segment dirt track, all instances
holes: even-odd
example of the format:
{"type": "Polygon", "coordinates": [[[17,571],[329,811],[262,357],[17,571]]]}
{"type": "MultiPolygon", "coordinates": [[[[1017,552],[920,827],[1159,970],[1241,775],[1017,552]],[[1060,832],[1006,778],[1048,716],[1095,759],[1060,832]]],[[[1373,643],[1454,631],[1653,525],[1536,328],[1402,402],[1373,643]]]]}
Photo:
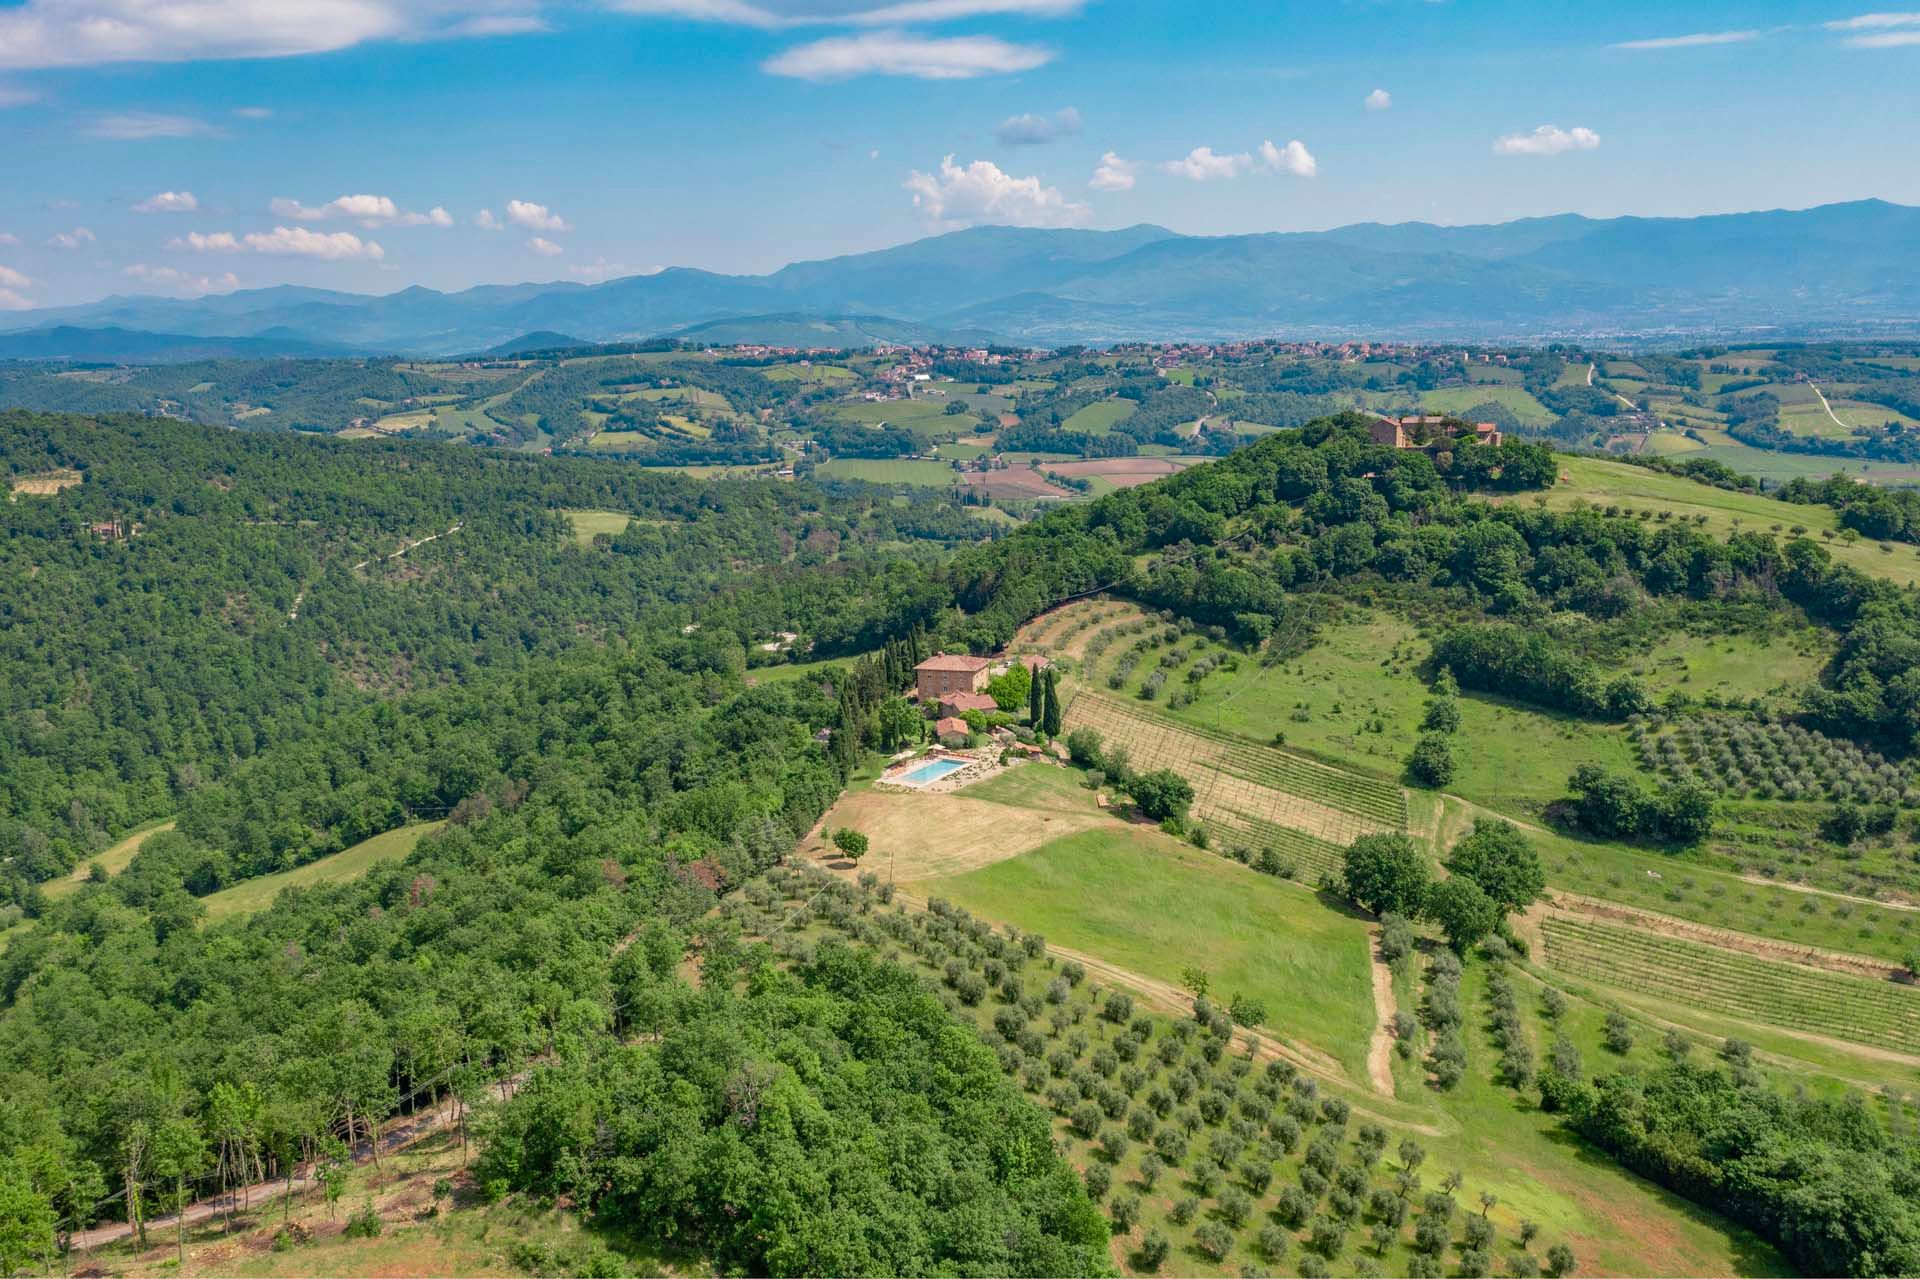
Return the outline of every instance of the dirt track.
{"type": "Polygon", "coordinates": [[[1376,1013],[1376,1026],[1370,1041],[1367,1063],[1369,1078],[1375,1090],[1388,1097],[1397,1095],[1391,1068],[1391,1057],[1394,1041],[1392,1023],[1398,1010],[1391,968],[1380,956],[1379,949],[1382,931],[1378,923],[1368,927],[1372,988],[1376,1013]]]}

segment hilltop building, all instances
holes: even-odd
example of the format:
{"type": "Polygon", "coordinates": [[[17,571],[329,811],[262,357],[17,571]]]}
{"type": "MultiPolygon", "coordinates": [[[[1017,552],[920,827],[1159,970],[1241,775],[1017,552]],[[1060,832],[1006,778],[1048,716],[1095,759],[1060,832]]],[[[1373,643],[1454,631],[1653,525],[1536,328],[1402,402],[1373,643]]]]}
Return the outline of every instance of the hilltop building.
{"type": "Polygon", "coordinates": [[[1375,444],[1399,449],[1435,451],[1463,443],[1475,443],[1492,446],[1500,445],[1503,437],[1496,424],[1486,422],[1470,424],[1438,415],[1420,415],[1396,418],[1381,417],[1370,423],[1370,435],[1375,444]]]}

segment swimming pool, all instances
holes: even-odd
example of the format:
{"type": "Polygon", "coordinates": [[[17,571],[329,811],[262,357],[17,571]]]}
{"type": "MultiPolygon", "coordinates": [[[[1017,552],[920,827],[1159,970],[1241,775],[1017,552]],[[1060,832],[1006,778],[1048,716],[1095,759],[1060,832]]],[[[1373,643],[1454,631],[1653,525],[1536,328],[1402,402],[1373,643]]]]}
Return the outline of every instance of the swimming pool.
{"type": "Polygon", "coordinates": [[[927,762],[895,779],[900,784],[915,787],[921,787],[969,766],[974,761],[963,759],[943,758],[927,762]]]}

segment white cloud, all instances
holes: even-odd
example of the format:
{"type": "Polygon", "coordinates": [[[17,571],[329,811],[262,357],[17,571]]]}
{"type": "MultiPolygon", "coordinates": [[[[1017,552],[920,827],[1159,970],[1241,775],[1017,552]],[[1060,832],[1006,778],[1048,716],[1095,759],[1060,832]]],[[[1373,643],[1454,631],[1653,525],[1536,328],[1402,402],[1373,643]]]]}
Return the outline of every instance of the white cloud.
{"type": "Polygon", "coordinates": [[[896,31],[879,31],[854,36],[832,37],[788,49],[763,63],[763,69],[773,74],[817,81],[830,81],[870,74],[902,76],[931,80],[964,79],[1030,70],[1050,62],[1053,53],[1040,47],[1014,44],[989,36],[929,38],[896,31]]]}
{"type": "Polygon", "coordinates": [[[34,308],[34,304],[31,300],[12,290],[0,287],[0,310],[14,311],[29,310],[34,308]]]}
{"type": "Polygon", "coordinates": [[[1580,127],[1564,130],[1552,125],[1540,125],[1532,132],[1505,135],[1497,139],[1493,145],[1494,153],[1502,155],[1523,155],[1550,156],[1576,150],[1591,150],[1600,146],[1600,136],[1590,128],[1580,127]]]}
{"type": "Polygon", "coordinates": [[[274,113],[272,109],[262,106],[244,106],[233,109],[232,114],[240,118],[251,120],[263,120],[271,118],[274,113]]]}
{"type": "Polygon", "coordinates": [[[145,214],[194,212],[200,207],[197,199],[191,192],[170,190],[157,193],[133,205],[133,212],[145,214]]]}
{"type": "Polygon", "coordinates": [[[17,86],[0,84],[0,109],[11,108],[30,104],[39,101],[41,96],[38,92],[17,86]]]}
{"type": "Polygon", "coordinates": [[[1081,9],[1085,0],[899,0],[876,4],[869,0],[741,0],[612,0],[612,7],[633,14],[672,17],[774,29],[816,25],[881,26],[949,21],[984,16],[1023,16],[1033,18],[1069,17],[1081,9]]]}
{"type": "Polygon", "coordinates": [[[903,185],[913,196],[913,203],[930,222],[951,226],[985,223],[1048,227],[1079,225],[1088,219],[1091,210],[1084,204],[1067,200],[1057,188],[1043,185],[1038,177],[1014,178],[989,161],[977,160],[961,168],[950,155],[944,157],[937,175],[913,171],[903,185]]]}
{"type": "Polygon", "coordinates": [[[540,236],[534,236],[527,241],[527,247],[533,252],[541,256],[557,256],[564,252],[561,246],[540,236]]]}
{"type": "Polygon", "coordinates": [[[123,268],[124,275],[158,287],[168,293],[185,297],[198,297],[213,293],[229,292],[238,287],[239,281],[231,271],[217,276],[196,275],[173,267],[134,263],[123,268]]]}
{"type": "Polygon", "coordinates": [[[507,34],[526,29],[538,0],[300,0],[299,4],[278,0],[26,0],[0,8],[0,68],[52,68],[130,62],[162,62],[295,56],[345,49],[370,40],[450,38],[507,34]]]}
{"type": "Polygon", "coordinates": [[[1823,24],[1830,30],[1852,33],[1841,43],[1854,48],[1887,48],[1920,45],[1920,12],[1873,12],[1823,24]]]}
{"type": "Polygon", "coordinates": [[[512,224],[536,231],[563,232],[572,230],[571,225],[544,205],[515,199],[507,201],[506,210],[507,220],[512,224]]]}
{"type": "Polygon", "coordinates": [[[1392,98],[1390,93],[1382,88],[1375,88],[1367,95],[1363,101],[1365,108],[1370,111],[1383,111],[1392,108],[1392,98]]]}
{"type": "Polygon", "coordinates": [[[602,256],[590,264],[570,264],[565,271],[570,277],[589,283],[600,283],[610,279],[635,274],[655,274],[661,269],[656,267],[638,273],[623,264],[610,263],[602,256]]]}
{"type": "Polygon", "coordinates": [[[489,231],[498,231],[504,229],[504,224],[500,222],[491,209],[483,208],[472,217],[473,224],[481,229],[489,231]]]}
{"type": "Polygon", "coordinates": [[[361,259],[377,261],[384,257],[384,249],[376,242],[363,239],[349,232],[318,232],[305,227],[279,226],[269,233],[250,233],[238,237],[233,232],[193,233],[169,241],[168,248],[195,252],[254,253],[281,256],[299,256],[331,261],[361,259]]]}
{"type": "MultiPolygon", "coordinates": [[[[201,119],[185,115],[145,112],[125,112],[97,116],[83,124],[82,131],[88,137],[104,140],[138,140],[219,136],[221,131],[201,119]]],[[[4,21],[0,19],[0,49],[5,46],[4,21]]]]}
{"type": "Polygon", "coordinates": [[[1616,42],[1608,47],[1622,50],[1647,51],[1724,45],[1749,42],[1761,38],[1765,33],[1756,29],[1716,32],[1702,32],[1683,35],[1616,42]]]}
{"type": "Polygon", "coordinates": [[[458,22],[447,28],[443,34],[458,38],[483,38],[542,33],[552,30],[546,21],[534,14],[503,13],[475,17],[458,22]]]}
{"type": "Polygon", "coordinates": [[[320,206],[307,206],[296,200],[275,196],[268,207],[275,216],[304,221],[315,221],[339,218],[355,220],[368,228],[387,226],[406,227],[429,225],[447,227],[452,225],[452,217],[438,206],[426,213],[404,211],[389,197],[367,194],[353,194],[339,197],[320,206]]]}
{"type": "Polygon", "coordinates": [[[1130,190],[1135,186],[1138,163],[1121,158],[1112,150],[1103,155],[1088,184],[1092,189],[1111,192],[1130,190]]]}
{"type": "Polygon", "coordinates": [[[1185,158],[1164,163],[1162,167],[1168,173],[1197,182],[1232,179],[1249,170],[1253,163],[1251,155],[1245,153],[1221,155],[1216,153],[1208,146],[1195,147],[1185,158]]]}
{"type": "Polygon", "coordinates": [[[56,233],[45,242],[48,247],[66,250],[77,250],[94,242],[97,238],[91,230],[83,226],[77,226],[69,231],[56,233]]]}
{"type": "Polygon", "coordinates": [[[24,289],[32,287],[33,281],[21,272],[0,264],[0,285],[12,289],[24,289]]]}
{"type": "Polygon", "coordinates": [[[17,235],[10,233],[0,232],[0,246],[17,246],[21,244],[21,241],[17,235]]]}
{"type": "Polygon", "coordinates": [[[1317,175],[1317,160],[1298,139],[1291,140],[1283,147],[1278,147],[1270,140],[1263,141],[1258,150],[1261,162],[1268,170],[1287,173],[1301,177],[1312,177],[1317,175]]]}
{"type": "Polygon", "coordinates": [[[1062,138],[1077,135],[1082,129],[1082,118],[1076,108],[1066,107],[1050,116],[1027,113],[1006,118],[996,129],[996,136],[1003,145],[1013,146],[1046,144],[1062,138]]]}

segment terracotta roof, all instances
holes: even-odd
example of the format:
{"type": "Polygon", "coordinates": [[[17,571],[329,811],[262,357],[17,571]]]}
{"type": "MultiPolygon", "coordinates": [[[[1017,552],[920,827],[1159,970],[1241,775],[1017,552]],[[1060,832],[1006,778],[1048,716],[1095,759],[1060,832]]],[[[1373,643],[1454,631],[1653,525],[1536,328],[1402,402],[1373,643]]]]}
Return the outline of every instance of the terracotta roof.
{"type": "Polygon", "coordinates": [[[950,734],[967,735],[971,731],[965,720],[949,716],[937,721],[935,727],[936,735],[944,737],[950,734]]]}
{"type": "Polygon", "coordinates": [[[963,692],[943,695],[939,699],[939,705],[944,709],[959,713],[969,710],[989,711],[998,709],[997,703],[991,696],[981,693],[963,692]]]}
{"type": "Polygon", "coordinates": [[[1042,670],[1051,666],[1050,660],[1043,656],[1029,653],[1021,655],[1017,660],[1031,672],[1042,670]]]}
{"type": "Polygon", "coordinates": [[[939,671],[972,672],[984,669],[990,665],[989,659],[971,656],[940,653],[921,661],[915,668],[916,671],[939,671]]]}

